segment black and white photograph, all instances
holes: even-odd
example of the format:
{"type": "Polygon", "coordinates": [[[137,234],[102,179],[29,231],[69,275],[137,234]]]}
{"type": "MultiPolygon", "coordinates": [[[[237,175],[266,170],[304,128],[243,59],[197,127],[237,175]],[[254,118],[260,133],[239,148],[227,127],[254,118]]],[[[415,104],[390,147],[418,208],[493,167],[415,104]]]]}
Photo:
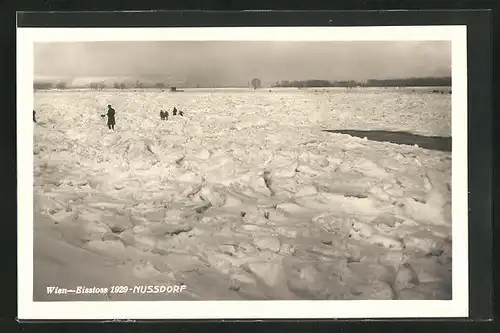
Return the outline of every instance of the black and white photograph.
{"type": "Polygon", "coordinates": [[[19,200],[19,241],[20,311],[30,318],[88,318],[129,317],[151,319],[231,317],[407,317],[459,316],[467,314],[467,132],[465,28],[459,26],[421,27],[288,28],[196,28],[68,29],[18,28],[18,102],[19,200]]]}

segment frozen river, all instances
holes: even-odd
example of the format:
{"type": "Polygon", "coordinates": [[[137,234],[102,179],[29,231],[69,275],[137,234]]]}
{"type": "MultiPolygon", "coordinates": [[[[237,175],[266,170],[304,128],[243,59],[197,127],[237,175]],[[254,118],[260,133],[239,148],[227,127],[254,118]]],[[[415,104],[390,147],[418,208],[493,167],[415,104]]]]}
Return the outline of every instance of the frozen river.
{"type": "Polygon", "coordinates": [[[39,118],[34,130],[34,196],[35,200],[34,239],[34,300],[106,300],[195,299],[199,300],[298,299],[451,299],[451,152],[358,137],[326,130],[402,131],[422,136],[451,137],[451,95],[430,93],[424,89],[336,89],[188,90],[176,93],[153,91],[35,91],[35,109],[39,118]],[[184,284],[187,290],[179,294],[48,295],[45,288],[55,282],[61,287],[143,284],[184,284]],[[116,132],[109,131],[101,117],[110,103],[116,111],[116,132]],[[162,122],[158,116],[161,109],[170,111],[170,119],[162,122]],[[184,117],[171,117],[173,106],[184,112],[184,117]]]}

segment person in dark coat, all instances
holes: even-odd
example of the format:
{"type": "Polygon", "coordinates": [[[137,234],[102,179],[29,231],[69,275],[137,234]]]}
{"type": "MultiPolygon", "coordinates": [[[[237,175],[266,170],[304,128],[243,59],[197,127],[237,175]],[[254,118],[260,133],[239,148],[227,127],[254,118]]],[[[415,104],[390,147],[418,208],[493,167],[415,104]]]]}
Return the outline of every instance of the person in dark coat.
{"type": "Polygon", "coordinates": [[[183,111],[179,111],[179,115],[182,116],[184,115],[183,111]]]}
{"type": "Polygon", "coordinates": [[[160,116],[161,120],[165,120],[165,114],[163,110],[160,111],[160,116]]]}
{"type": "Polygon", "coordinates": [[[168,120],[169,116],[169,115],[168,111],[165,111],[164,114],[164,120],[168,120]]]}
{"type": "Polygon", "coordinates": [[[36,119],[36,112],[37,111],[33,110],[33,122],[37,123],[35,122],[37,122],[36,119]]]}
{"type": "Polygon", "coordinates": [[[109,129],[113,129],[114,131],[114,127],[116,123],[115,118],[115,110],[110,106],[112,105],[108,105],[108,109],[107,114],[108,119],[107,124],[109,129]]]}
{"type": "Polygon", "coordinates": [[[177,110],[175,106],[173,109],[173,116],[176,116],[177,114],[177,110]]]}

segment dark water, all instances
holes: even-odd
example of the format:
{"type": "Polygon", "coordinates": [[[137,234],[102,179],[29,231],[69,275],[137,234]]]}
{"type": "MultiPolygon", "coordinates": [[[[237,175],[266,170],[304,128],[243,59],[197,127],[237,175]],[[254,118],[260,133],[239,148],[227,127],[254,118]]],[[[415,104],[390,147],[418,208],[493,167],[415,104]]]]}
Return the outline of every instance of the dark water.
{"type": "Polygon", "coordinates": [[[389,142],[397,144],[413,145],[417,145],[422,148],[432,150],[451,152],[451,137],[425,136],[418,135],[406,132],[394,131],[373,131],[351,130],[324,130],[324,132],[346,134],[354,137],[365,138],[365,136],[368,140],[384,142],[389,142]]]}

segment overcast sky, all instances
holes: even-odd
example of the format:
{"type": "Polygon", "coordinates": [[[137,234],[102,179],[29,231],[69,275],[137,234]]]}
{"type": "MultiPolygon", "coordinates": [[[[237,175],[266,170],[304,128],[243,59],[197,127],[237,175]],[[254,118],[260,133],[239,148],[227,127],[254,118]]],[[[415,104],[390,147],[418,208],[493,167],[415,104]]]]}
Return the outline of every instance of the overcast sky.
{"type": "Polygon", "coordinates": [[[73,78],[85,76],[122,76],[138,78],[152,76],[163,77],[174,76],[192,83],[237,84],[245,83],[257,76],[264,82],[274,82],[282,80],[318,79],[335,80],[357,80],[451,75],[451,42],[276,42],[148,42],[76,42],[36,43],[34,49],[34,61],[35,79],[42,77],[58,77],[73,78]]]}

